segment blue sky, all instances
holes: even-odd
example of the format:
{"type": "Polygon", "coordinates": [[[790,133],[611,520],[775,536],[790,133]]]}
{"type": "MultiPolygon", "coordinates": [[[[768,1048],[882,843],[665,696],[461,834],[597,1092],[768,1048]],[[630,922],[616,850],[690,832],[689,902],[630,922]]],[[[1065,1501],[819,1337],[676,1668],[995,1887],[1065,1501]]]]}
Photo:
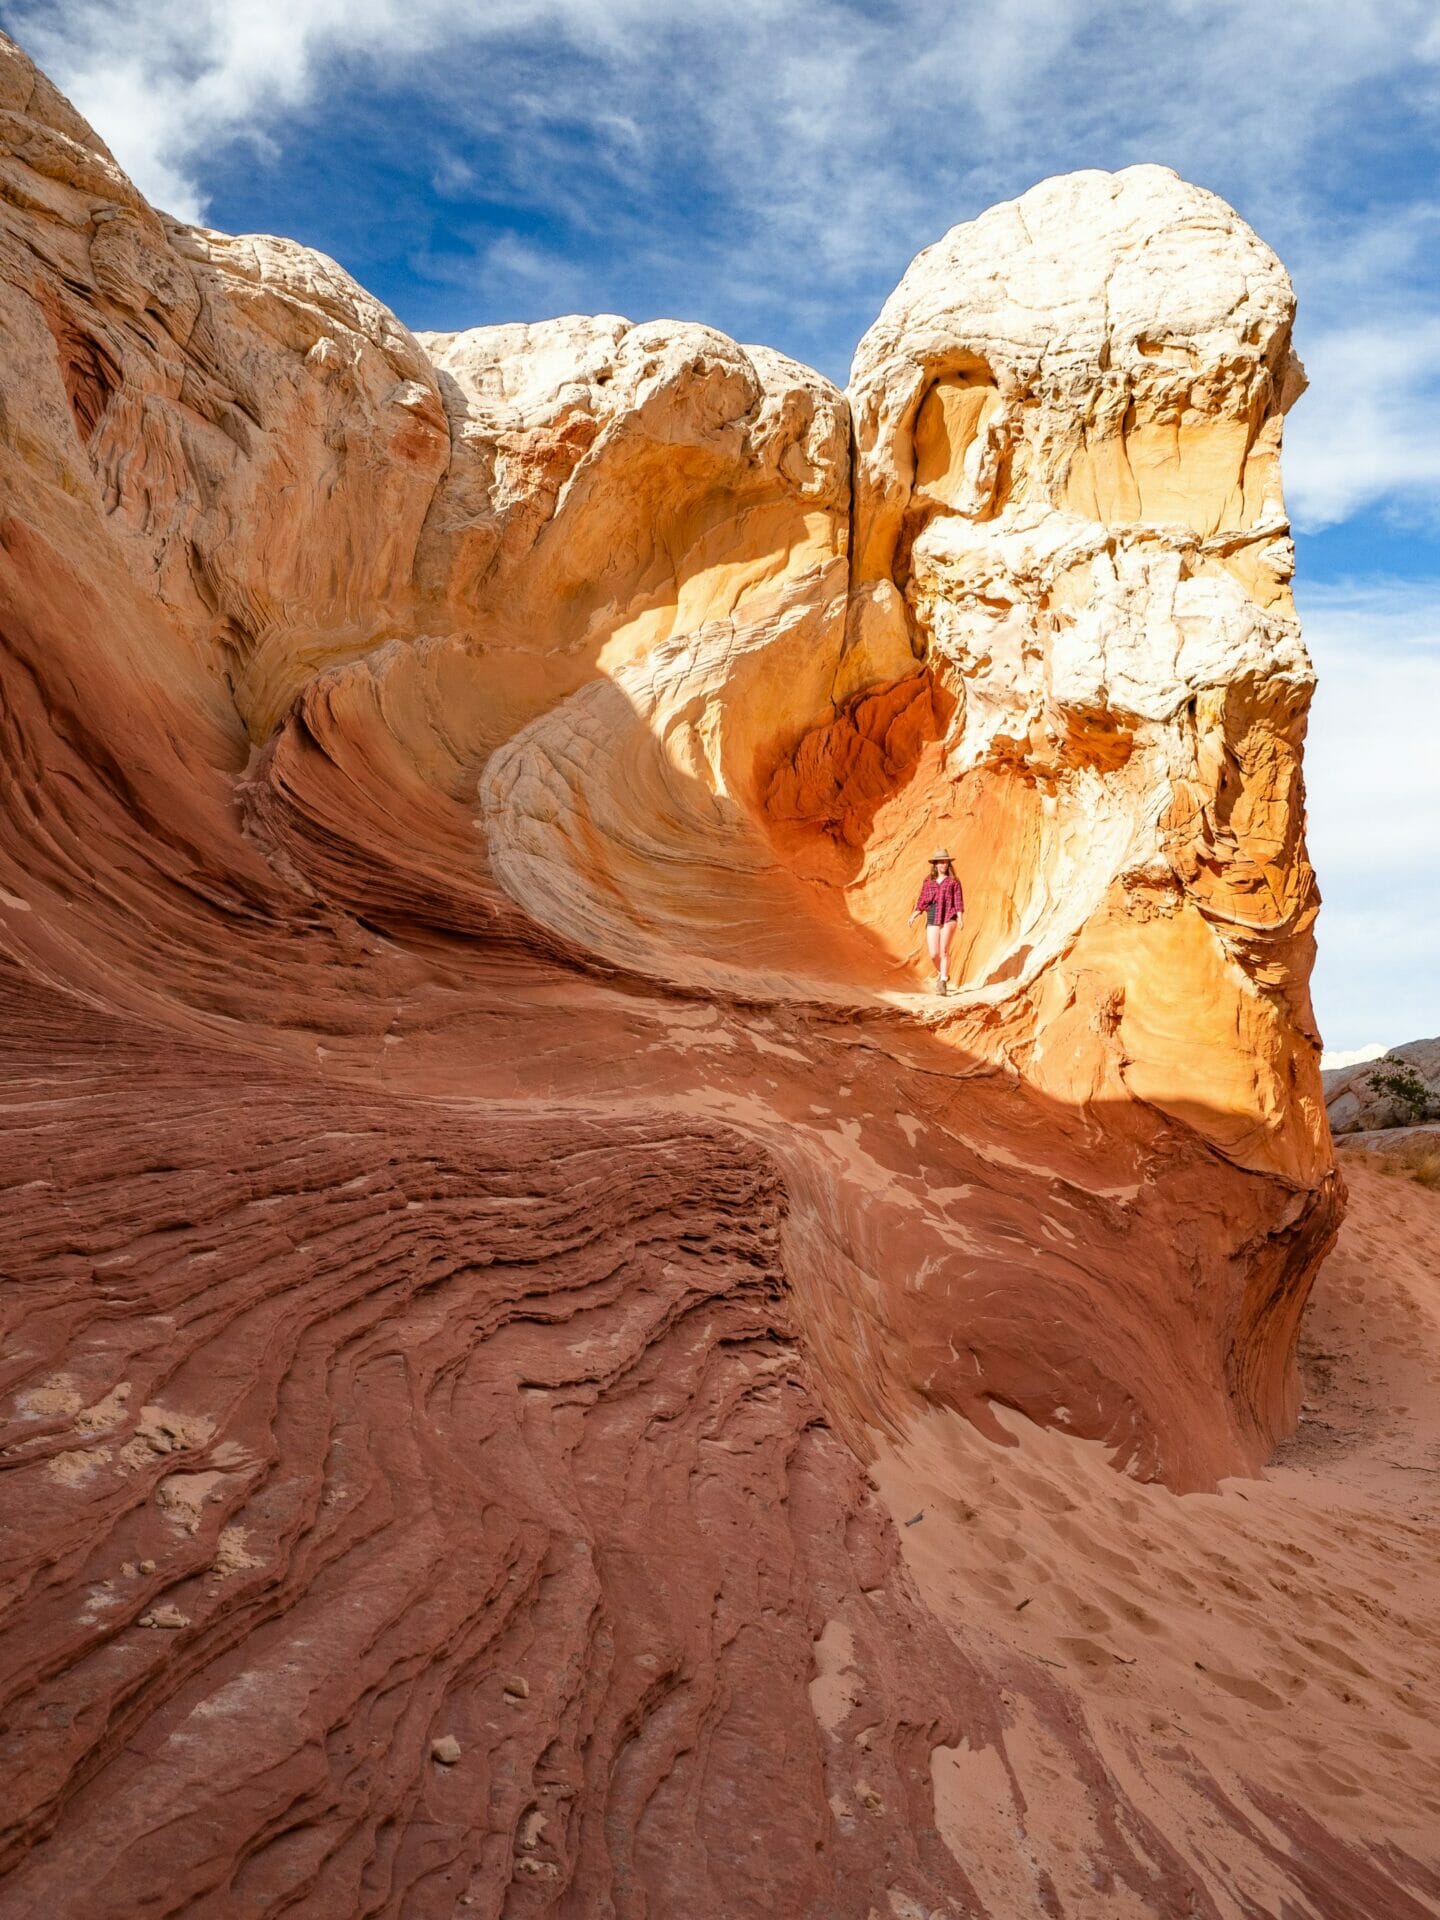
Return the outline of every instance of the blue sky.
{"type": "Polygon", "coordinates": [[[723,0],[228,0],[11,0],[0,18],[83,110],[157,205],[228,230],[285,232],[332,255],[415,328],[445,328],[580,310],[693,319],[782,348],[843,382],[852,349],[915,252],[953,224],[1057,171],[1156,159],[1226,196],[1283,257],[1301,296],[1298,343],[1313,383],[1287,426],[1286,480],[1299,551],[1297,594],[1320,676],[1309,754],[1312,850],[1326,899],[1315,993],[1327,1044],[1337,1050],[1440,1033],[1440,781],[1432,734],[1440,715],[1440,0],[913,0],[723,0]]]}

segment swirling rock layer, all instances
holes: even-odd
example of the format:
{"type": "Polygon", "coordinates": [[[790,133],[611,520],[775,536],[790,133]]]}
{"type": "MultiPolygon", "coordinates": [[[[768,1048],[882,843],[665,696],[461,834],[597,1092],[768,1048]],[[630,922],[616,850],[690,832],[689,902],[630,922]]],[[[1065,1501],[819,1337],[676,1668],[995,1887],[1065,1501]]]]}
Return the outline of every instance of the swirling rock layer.
{"type": "MultiPolygon", "coordinates": [[[[1299,1312],[1338,1215],[1305,988],[1315,893],[1300,838],[1299,749],[1310,676],[1293,617],[1276,459],[1281,415],[1298,389],[1284,272],[1222,203],[1151,167],[1049,183],[923,254],[860,349],[849,400],[804,367],[696,326],[578,318],[417,339],[330,262],[285,242],[180,228],[144,204],[86,125],[7,42],[0,66],[0,691],[6,1317],[0,1511],[6,1529],[1,1914],[1224,1914],[1433,1912],[1434,1747],[1408,1693],[1423,1662],[1421,1524],[1359,1470],[1348,1531],[1304,1467],[1237,1489],[1295,1423],[1299,1312]],[[956,997],[927,999],[904,928],[919,858],[937,833],[955,842],[971,896],[956,997]],[[1365,1614],[1386,1616],[1384,1658],[1356,1644],[1365,1614]]],[[[1387,1312],[1424,1318],[1434,1305],[1407,1272],[1387,1312]]]]}
{"type": "Polygon", "coordinates": [[[718,1128],[498,1114],[440,1122],[427,1104],[322,1093],[282,1074],[256,1081],[227,1058],[180,1052],[147,1074],[118,1035],[99,1032],[105,1067],[13,1117],[42,1176],[27,1184],[16,1307],[29,1373],[6,1438],[9,1559],[26,1622],[5,1742],[29,1787],[10,1832],[10,1911],[64,1908],[88,1885],[90,1912],[128,1916],[163,1890],[167,1910],[635,1910],[638,1902],[760,1912],[777,1883],[818,1911],[844,1904],[846,1880],[876,1881],[875,1824],[931,1899],[954,1877],[925,1810],[938,1704],[896,1651],[924,1640],[946,1678],[947,1726],[974,1681],[904,1587],[894,1535],[852,1456],[825,1426],[783,1295],[779,1187],[767,1156],[718,1128]],[[826,1842],[824,1738],[805,1691],[826,1607],[852,1615],[893,1691],[897,1718],[869,1751],[841,1755],[834,1790],[889,1800],[826,1842]],[[448,1737],[460,1751],[450,1767],[430,1755],[448,1737]],[[26,1850],[59,1820],[56,1843],[26,1850]],[[83,1256],[70,1223],[88,1220],[83,1256]]]}

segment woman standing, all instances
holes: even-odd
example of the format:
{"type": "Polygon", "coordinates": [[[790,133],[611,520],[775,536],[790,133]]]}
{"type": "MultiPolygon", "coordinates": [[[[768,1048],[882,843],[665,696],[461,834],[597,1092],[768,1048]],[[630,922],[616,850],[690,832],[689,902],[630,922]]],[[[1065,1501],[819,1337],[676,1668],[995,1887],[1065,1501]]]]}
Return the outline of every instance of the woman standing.
{"type": "Polygon", "coordinates": [[[911,925],[922,913],[926,916],[928,951],[939,970],[938,991],[942,996],[949,993],[948,964],[950,948],[957,928],[963,925],[964,903],[962,884],[954,874],[950,854],[942,849],[931,855],[929,873],[923,883],[914,909],[907,924],[911,925]]]}

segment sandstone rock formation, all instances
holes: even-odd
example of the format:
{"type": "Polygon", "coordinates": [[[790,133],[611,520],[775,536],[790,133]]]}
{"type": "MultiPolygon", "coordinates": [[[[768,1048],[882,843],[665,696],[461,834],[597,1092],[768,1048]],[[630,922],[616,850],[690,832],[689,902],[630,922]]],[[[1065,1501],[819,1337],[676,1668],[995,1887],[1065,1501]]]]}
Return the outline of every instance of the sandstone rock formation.
{"type": "MultiPolygon", "coordinates": [[[[1306,985],[1316,895],[1303,852],[1299,757],[1310,674],[1293,615],[1277,461],[1281,415],[1300,390],[1283,269],[1225,205],[1155,166],[1049,182],[923,253],[858,351],[850,396],[781,356],[693,325],[578,318],[417,338],[328,261],[288,242],[187,229],[148,208],[77,115],[8,42],[0,62],[0,664],[8,778],[0,805],[0,946],[10,1072],[4,1432],[6,1784],[0,1913],[607,1914],[1134,1913],[1421,1912],[1427,1773],[1380,1806],[1346,1799],[1360,1762],[1255,1771],[1256,1729],[1278,1699],[1320,1746],[1356,1738],[1334,1688],[1200,1683],[1201,1606],[1120,1711],[1098,1587],[1133,1576],[1185,1494],[1258,1469],[1295,1422],[1299,1310],[1339,1217],[1306,985]],[[972,897],[957,997],[928,999],[904,920],[934,836],[954,844],[972,897]],[[1023,1617],[1002,1512],[1037,1515],[1080,1556],[1023,1617]],[[960,1573],[982,1508],[988,1585],[960,1573]],[[1196,1727],[1158,1710],[1182,1670],[1196,1727]],[[1071,1629],[1041,1651],[1025,1636],[1057,1607],[1071,1629]]],[[[1249,1527],[1258,1582],[1281,1587],[1325,1516],[1205,1492],[1187,1567],[1249,1527]]],[[[1143,1636],[1144,1605],[1109,1602],[1143,1636]]]]}
{"type": "Polygon", "coordinates": [[[1335,1134],[1388,1130],[1440,1118],[1440,1037],[1406,1043],[1364,1062],[1326,1070],[1322,1079],[1331,1127],[1335,1134]]]}

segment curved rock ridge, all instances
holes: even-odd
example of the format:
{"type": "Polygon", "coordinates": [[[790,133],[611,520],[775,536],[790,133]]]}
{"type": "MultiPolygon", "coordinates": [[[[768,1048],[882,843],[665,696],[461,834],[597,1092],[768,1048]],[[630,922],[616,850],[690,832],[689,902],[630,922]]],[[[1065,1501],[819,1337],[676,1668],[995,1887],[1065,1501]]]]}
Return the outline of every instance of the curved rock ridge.
{"type": "MultiPolygon", "coordinates": [[[[326,258],[286,241],[189,229],[147,207],[94,135],[10,42],[0,42],[0,727],[0,975],[7,1063],[0,1522],[7,1530],[0,1911],[177,1914],[1015,1914],[1430,1913],[1431,1754],[1405,1714],[1415,1641],[1351,1695],[1337,1626],[1313,1689],[1255,1678],[1194,1607],[1156,1668],[1106,1637],[1159,1602],[1138,1566],[1174,1534],[1178,1580],[1209,1576],[1234,1544],[1253,1581],[1225,1620],[1315,1637],[1288,1575],[1322,1551],[1327,1499],[1299,1479],[1220,1493],[1295,1427],[1300,1310],[1340,1218],[1306,988],[1316,896],[1304,853],[1300,753],[1311,676],[1289,600],[1279,425],[1300,389],[1284,270],[1226,206],[1158,166],[1047,182],[922,253],[860,347],[848,395],[785,357],[691,323],[578,317],[417,337],[326,258]],[[956,851],[970,898],[956,994],[934,999],[905,919],[935,839],[956,851]],[[1368,1794],[1363,1713],[1416,1757],[1403,1792],[1368,1794]],[[1343,1750],[1312,1795],[1300,1763],[1269,1766],[1278,1700],[1302,1754],[1343,1750]],[[1177,1672],[1196,1692],[1183,1727],[1162,1706],[1177,1672]]],[[[1378,1508],[1344,1564],[1356,1619],[1391,1514],[1378,1508]]]]}

